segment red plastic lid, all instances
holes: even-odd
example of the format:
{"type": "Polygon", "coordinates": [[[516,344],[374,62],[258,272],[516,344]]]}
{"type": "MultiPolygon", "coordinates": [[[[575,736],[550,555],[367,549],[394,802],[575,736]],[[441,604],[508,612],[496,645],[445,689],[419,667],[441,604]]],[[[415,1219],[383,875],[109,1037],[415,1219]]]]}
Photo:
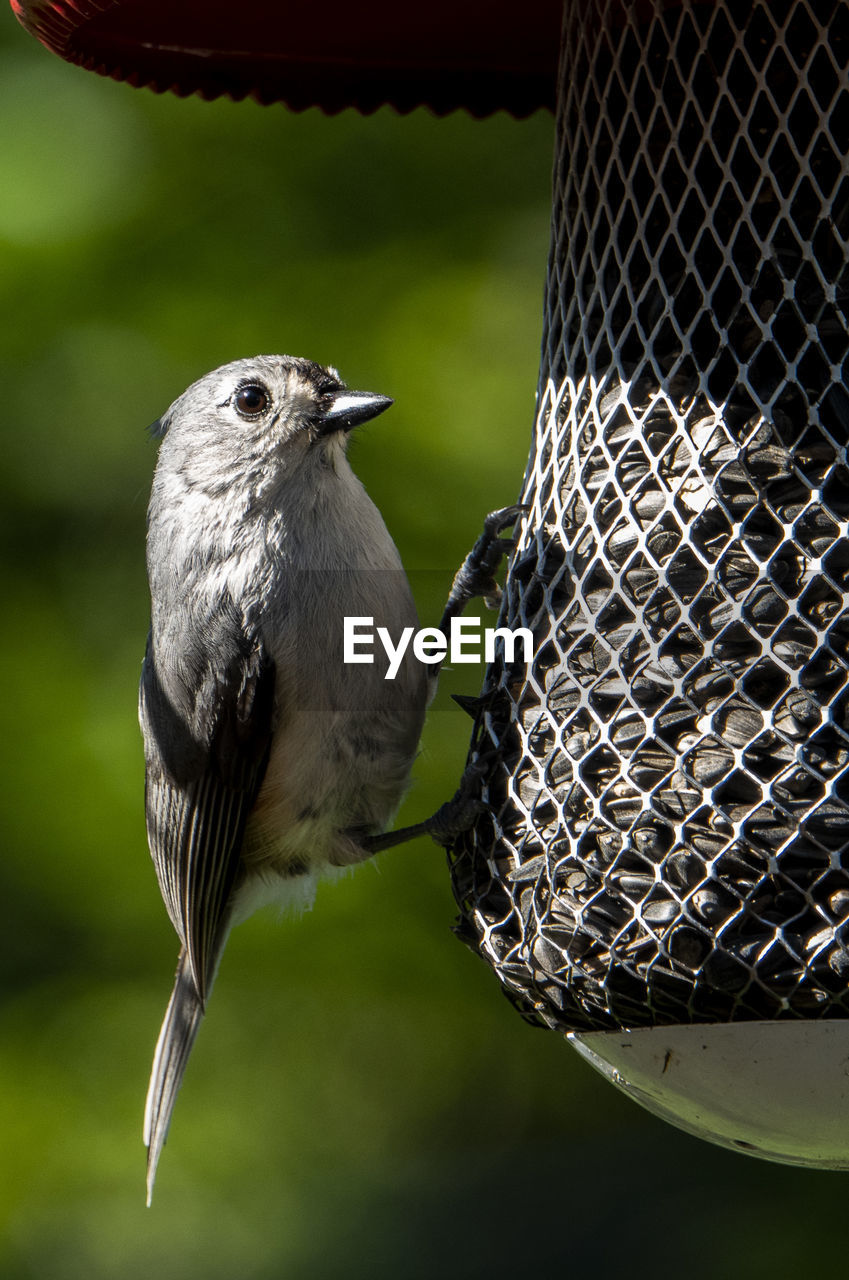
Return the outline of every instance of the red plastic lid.
{"type": "Polygon", "coordinates": [[[461,107],[480,117],[502,108],[521,118],[541,107],[553,107],[563,0],[428,0],[417,4],[405,0],[165,0],[9,0],[20,22],[49,49],[71,62],[131,84],[212,98],[225,94],[237,99],[251,95],[263,103],[281,101],[297,111],[313,105],[332,113],[351,106],[366,114],[388,103],[403,113],[424,104],[440,115],[461,107]]]}

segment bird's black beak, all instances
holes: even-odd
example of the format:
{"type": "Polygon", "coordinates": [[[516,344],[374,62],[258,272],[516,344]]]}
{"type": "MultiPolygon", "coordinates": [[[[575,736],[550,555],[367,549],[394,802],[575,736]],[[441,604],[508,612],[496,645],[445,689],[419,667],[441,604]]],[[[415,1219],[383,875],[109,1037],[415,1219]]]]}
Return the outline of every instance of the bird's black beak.
{"type": "Polygon", "coordinates": [[[321,434],[330,434],[337,431],[347,432],[355,427],[377,416],[394,403],[392,399],[382,395],[345,389],[337,393],[330,408],[325,412],[321,426],[321,434]]]}

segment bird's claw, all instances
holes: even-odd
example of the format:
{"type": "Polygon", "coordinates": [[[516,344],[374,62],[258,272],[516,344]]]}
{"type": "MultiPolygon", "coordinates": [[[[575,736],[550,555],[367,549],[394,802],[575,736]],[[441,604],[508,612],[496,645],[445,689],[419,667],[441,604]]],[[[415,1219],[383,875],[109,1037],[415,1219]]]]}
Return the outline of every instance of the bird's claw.
{"type": "Polygon", "coordinates": [[[439,810],[424,824],[428,835],[437,843],[449,848],[460,835],[471,828],[479,814],[484,810],[485,805],[480,795],[480,790],[484,772],[483,767],[479,761],[474,761],[467,766],[459,787],[453,798],[441,806],[439,810]]]}
{"type": "MultiPolygon", "coordinates": [[[[531,508],[526,504],[513,504],[513,505],[498,509],[488,514],[484,522],[484,535],[490,538],[496,538],[504,529],[514,526],[521,514],[526,514],[531,508]]],[[[509,542],[512,547],[513,538],[509,542]]]]}
{"type": "Polygon", "coordinates": [[[520,515],[526,513],[529,508],[522,504],[515,504],[489,513],[484,522],[484,529],[455,576],[443,617],[442,631],[447,631],[445,623],[458,614],[469,600],[476,597],[483,597],[488,607],[496,610],[500,605],[502,592],[495,575],[503,559],[515,546],[516,533],[505,539],[500,536],[504,530],[515,525],[520,515]]]}

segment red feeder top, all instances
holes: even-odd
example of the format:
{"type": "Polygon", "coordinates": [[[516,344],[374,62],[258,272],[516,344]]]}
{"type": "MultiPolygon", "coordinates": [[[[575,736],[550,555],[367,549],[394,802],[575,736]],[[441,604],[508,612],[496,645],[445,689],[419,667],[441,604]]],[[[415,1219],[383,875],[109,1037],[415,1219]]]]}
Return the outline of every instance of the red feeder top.
{"type": "Polygon", "coordinates": [[[352,106],[367,114],[388,103],[403,113],[424,104],[440,115],[461,107],[480,117],[502,108],[521,118],[540,107],[553,107],[563,0],[528,0],[520,7],[512,0],[430,0],[419,4],[385,0],[167,0],[9,0],[20,22],[51,51],[81,66],[135,85],[212,98],[225,94],[237,99],[252,96],[262,103],[280,101],[297,111],[315,105],[330,113],[352,106]]]}

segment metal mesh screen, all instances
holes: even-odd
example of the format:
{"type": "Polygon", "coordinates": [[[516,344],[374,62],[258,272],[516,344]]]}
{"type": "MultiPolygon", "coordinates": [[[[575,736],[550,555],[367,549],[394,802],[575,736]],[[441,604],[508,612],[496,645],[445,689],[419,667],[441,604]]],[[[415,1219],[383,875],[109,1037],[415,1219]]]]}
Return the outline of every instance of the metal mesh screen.
{"type": "Polygon", "coordinates": [[[531,511],[509,573],[500,626],[533,628],[537,650],[531,669],[502,657],[488,672],[472,745],[487,809],[451,855],[461,934],[491,965],[525,1014],[563,1030],[754,1018],[844,1016],[849,1010],[849,616],[844,594],[849,573],[846,360],[849,349],[849,5],[841,0],[652,4],[566,3],[546,323],[535,432],[523,496],[531,511]]]}

